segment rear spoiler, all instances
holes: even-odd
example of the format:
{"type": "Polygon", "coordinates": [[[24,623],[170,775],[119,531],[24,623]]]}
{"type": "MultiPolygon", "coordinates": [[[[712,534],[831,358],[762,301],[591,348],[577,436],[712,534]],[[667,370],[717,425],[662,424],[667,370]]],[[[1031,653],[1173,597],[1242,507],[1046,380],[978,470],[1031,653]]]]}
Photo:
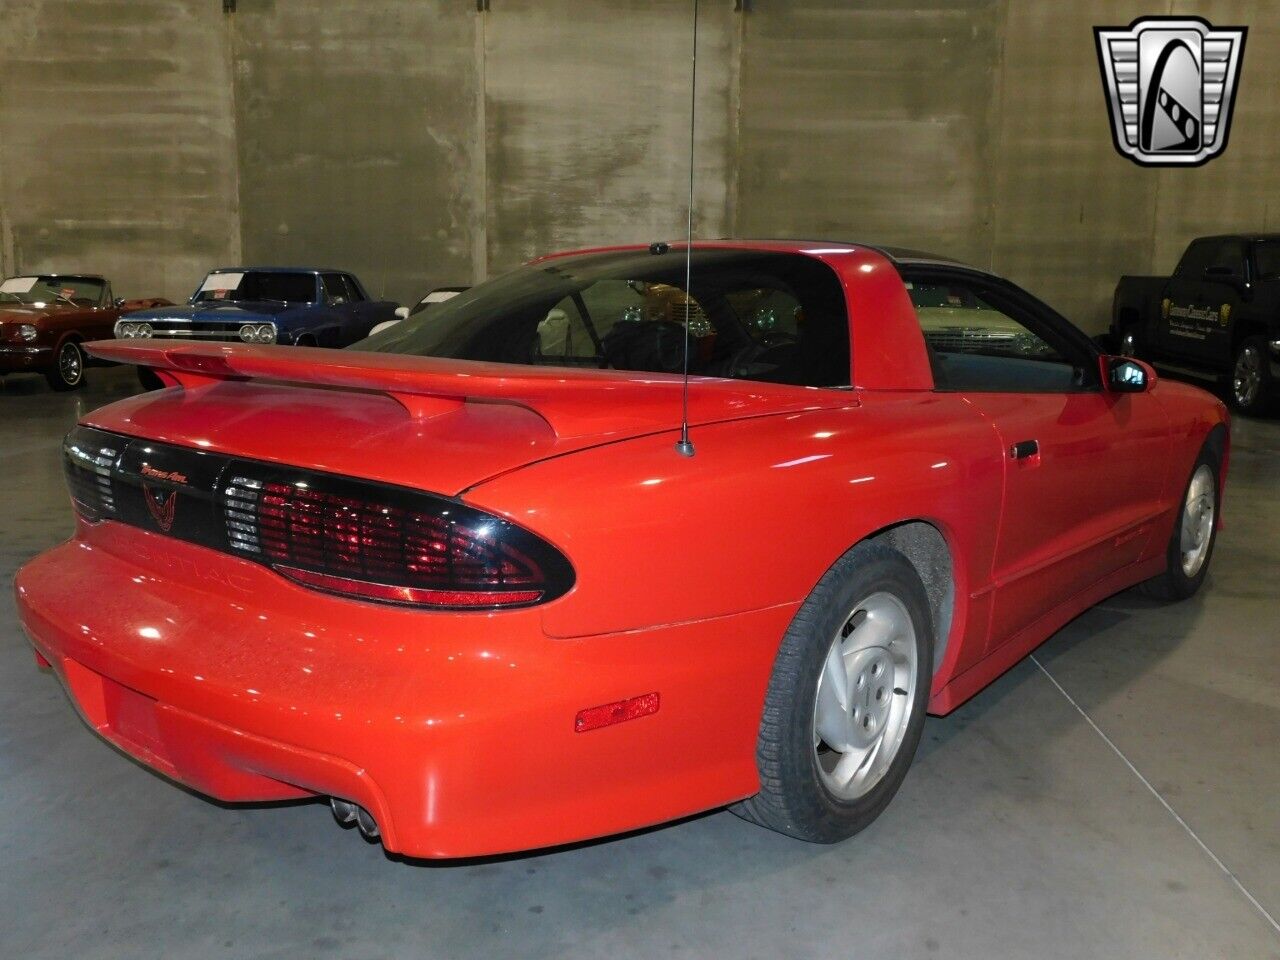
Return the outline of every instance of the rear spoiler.
{"type": "MultiPolygon", "coordinates": [[[[257,380],[386,394],[416,419],[425,419],[458,410],[466,403],[504,403],[526,408],[545,420],[559,439],[679,428],[681,380],[679,375],[616,370],[556,368],[305,347],[190,342],[181,340],[131,340],[94,341],[83,345],[89,353],[104,360],[153,368],[167,384],[192,389],[223,381],[257,380]]],[[[758,383],[731,379],[696,377],[690,380],[690,420],[704,422],[858,404],[852,393],[817,388],[758,383]]]]}

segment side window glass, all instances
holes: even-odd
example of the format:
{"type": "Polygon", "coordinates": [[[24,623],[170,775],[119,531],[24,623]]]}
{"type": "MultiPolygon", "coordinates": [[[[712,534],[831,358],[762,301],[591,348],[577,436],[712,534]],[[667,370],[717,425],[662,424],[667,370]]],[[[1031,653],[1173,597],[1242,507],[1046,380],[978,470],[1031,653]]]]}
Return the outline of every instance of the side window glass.
{"type": "Polygon", "coordinates": [[[341,274],[322,274],[322,281],[326,297],[330,304],[341,304],[347,302],[349,295],[341,274]]]}
{"type": "Polygon", "coordinates": [[[1274,280],[1280,278],[1280,242],[1270,242],[1258,243],[1255,248],[1255,261],[1257,272],[1257,279],[1262,280],[1274,280]]]}
{"type": "Polygon", "coordinates": [[[912,300],[927,343],[935,352],[1017,358],[1032,358],[1059,362],[1063,359],[1054,348],[1018,321],[986,302],[972,290],[962,286],[912,284],[911,289],[912,300]]]}
{"type": "Polygon", "coordinates": [[[349,302],[355,303],[364,301],[366,299],[363,295],[357,282],[349,275],[344,274],[343,278],[345,286],[348,292],[347,294],[349,302]]]}
{"type": "Polygon", "coordinates": [[[928,349],[937,389],[976,392],[1070,392],[1088,387],[1084,365],[1066,356],[1030,327],[1033,320],[1014,305],[993,302],[984,292],[962,281],[934,282],[907,281],[907,286],[928,349]]]}

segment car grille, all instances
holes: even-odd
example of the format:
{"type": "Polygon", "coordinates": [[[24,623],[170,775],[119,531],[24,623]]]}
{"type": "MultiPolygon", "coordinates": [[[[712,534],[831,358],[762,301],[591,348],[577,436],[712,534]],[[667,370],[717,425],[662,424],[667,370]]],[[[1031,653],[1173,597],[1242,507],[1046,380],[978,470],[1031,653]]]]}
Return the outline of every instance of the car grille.
{"type": "Polygon", "coordinates": [[[158,338],[190,338],[225,341],[240,341],[239,330],[244,324],[240,322],[232,324],[217,322],[171,320],[152,321],[152,336],[158,338]]]}

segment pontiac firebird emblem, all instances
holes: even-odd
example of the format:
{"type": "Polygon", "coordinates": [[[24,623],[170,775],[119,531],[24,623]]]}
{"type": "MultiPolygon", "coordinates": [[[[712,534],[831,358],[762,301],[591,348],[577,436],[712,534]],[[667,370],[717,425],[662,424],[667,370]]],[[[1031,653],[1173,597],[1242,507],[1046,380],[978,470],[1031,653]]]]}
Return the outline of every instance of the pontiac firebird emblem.
{"type": "Polygon", "coordinates": [[[1247,27],[1214,28],[1204,19],[1184,17],[1147,17],[1134,20],[1129,27],[1094,27],[1094,31],[1116,151],[1143,166],[1195,166],[1205,163],[1225,150],[1247,27]]]}
{"type": "Polygon", "coordinates": [[[161,530],[166,533],[170,531],[173,525],[176,505],[177,490],[158,490],[143,484],[144,499],[149,512],[161,530]]]}

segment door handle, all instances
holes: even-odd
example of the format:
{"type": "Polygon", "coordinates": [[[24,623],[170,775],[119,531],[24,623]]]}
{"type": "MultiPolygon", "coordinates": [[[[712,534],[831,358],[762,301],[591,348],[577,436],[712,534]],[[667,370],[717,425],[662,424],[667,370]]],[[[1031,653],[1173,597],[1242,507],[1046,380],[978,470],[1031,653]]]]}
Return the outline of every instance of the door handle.
{"type": "Polygon", "coordinates": [[[1039,453],[1039,448],[1038,441],[1034,440],[1025,440],[1012,444],[1009,450],[1009,454],[1010,458],[1015,460],[1031,458],[1039,453]]]}

